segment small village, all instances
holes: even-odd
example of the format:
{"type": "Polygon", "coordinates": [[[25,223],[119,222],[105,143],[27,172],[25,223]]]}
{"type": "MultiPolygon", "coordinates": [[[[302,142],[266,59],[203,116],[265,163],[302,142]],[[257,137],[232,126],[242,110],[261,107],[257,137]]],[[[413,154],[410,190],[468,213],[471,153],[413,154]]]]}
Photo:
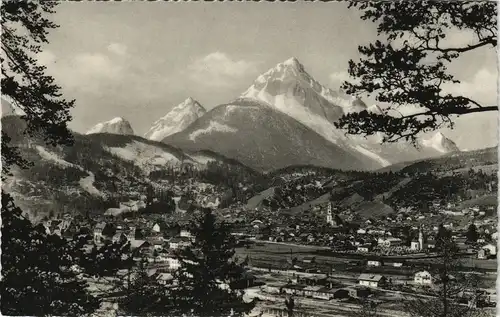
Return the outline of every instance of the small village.
{"type": "MultiPolygon", "coordinates": [[[[260,299],[266,309],[274,309],[273,303],[291,295],[304,299],[306,303],[317,301],[356,303],[368,297],[387,301],[390,308],[398,303],[388,299],[392,293],[412,297],[431,296],[434,278],[430,272],[431,262],[434,252],[439,225],[429,226],[419,224],[421,216],[404,213],[397,214],[395,218],[362,221],[350,226],[338,216],[345,216],[349,212],[338,212],[332,202],[313,207],[310,218],[265,217],[266,210],[223,209],[214,211],[221,220],[231,219],[232,233],[238,243],[237,255],[247,261],[247,273],[242,284],[248,297],[260,299]],[[272,250],[284,250],[271,256],[272,250]],[[303,255],[306,247],[309,254],[303,255]]],[[[185,213],[175,213],[169,216],[150,214],[139,215],[129,219],[119,216],[104,216],[91,227],[80,226],[68,217],[44,223],[45,230],[52,234],[59,234],[70,239],[77,234],[87,234],[88,245],[102,246],[107,243],[129,243],[134,260],[147,259],[150,274],[156,276],[160,283],[166,283],[181,264],[175,255],[176,251],[191,245],[193,237],[188,228],[189,218],[185,213]]],[[[467,210],[460,210],[460,217],[470,217],[476,223],[472,238],[468,226],[459,226],[459,222],[447,221],[442,226],[452,232],[452,238],[459,248],[467,267],[483,280],[480,294],[470,295],[475,300],[474,304],[483,307],[493,307],[497,304],[494,282],[496,276],[497,234],[490,210],[474,206],[467,210]]],[[[450,210],[454,206],[444,206],[450,210]]]]}

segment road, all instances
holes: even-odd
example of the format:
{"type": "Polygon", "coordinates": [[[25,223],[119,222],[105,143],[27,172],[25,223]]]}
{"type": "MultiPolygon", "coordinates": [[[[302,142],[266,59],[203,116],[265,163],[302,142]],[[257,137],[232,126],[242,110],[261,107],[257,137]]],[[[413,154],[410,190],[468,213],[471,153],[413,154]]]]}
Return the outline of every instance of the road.
{"type": "MultiPolygon", "coordinates": [[[[317,315],[332,316],[332,313],[345,313],[341,316],[349,316],[348,313],[361,310],[361,306],[359,305],[332,300],[328,301],[324,300],[318,300],[310,298],[294,297],[297,309],[303,311],[311,312],[312,314],[317,315]]],[[[272,294],[264,294],[258,289],[252,288],[246,290],[244,298],[246,300],[250,300],[254,298],[258,298],[265,301],[258,306],[263,307],[278,309],[283,309],[285,297],[272,294]]],[[[409,315],[404,314],[399,311],[387,309],[378,309],[377,313],[382,316],[395,317],[405,317],[409,315]]]]}

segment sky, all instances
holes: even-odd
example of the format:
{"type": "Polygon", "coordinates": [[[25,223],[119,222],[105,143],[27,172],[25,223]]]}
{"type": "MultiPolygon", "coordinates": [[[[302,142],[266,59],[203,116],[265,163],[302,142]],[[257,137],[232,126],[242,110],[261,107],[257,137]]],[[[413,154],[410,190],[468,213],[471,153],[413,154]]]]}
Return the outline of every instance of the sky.
{"type": "MultiPolygon", "coordinates": [[[[348,79],[347,69],[348,61],[359,57],[357,46],[369,43],[377,36],[374,24],[359,19],[359,12],[347,8],[347,3],[273,3],[251,2],[245,3],[151,2],[63,2],[56,9],[53,19],[60,27],[49,34],[49,42],[38,58],[62,88],[66,99],[76,99],[76,105],[72,112],[73,120],[69,127],[78,132],[84,132],[97,123],[121,116],[128,120],[138,135],[143,135],[154,122],[188,97],[196,99],[207,109],[233,100],[246,90],[260,73],[293,56],[304,65],[308,73],[324,85],[336,90],[344,80],[348,79]]],[[[497,67],[495,51],[491,48],[464,55],[450,70],[463,82],[450,89],[489,104],[497,104],[497,67]]],[[[478,115],[467,115],[458,119],[454,131],[442,131],[465,150],[497,145],[497,112],[478,115]]],[[[461,33],[450,37],[451,42],[463,42],[465,38],[461,33]]],[[[365,101],[369,105],[374,100],[366,96],[365,101]]]]}

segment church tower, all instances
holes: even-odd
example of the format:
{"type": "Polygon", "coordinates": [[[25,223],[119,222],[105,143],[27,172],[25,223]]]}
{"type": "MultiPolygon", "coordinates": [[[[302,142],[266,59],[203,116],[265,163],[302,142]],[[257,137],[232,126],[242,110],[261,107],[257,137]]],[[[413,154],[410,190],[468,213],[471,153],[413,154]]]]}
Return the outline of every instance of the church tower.
{"type": "Polygon", "coordinates": [[[422,226],[420,226],[419,231],[419,235],[418,239],[419,245],[419,250],[423,250],[424,248],[424,238],[422,226]]]}
{"type": "Polygon", "coordinates": [[[326,221],[328,225],[333,225],[332,207],[332,206],[332,202],[328,203],[326,214],[326,221]]]}

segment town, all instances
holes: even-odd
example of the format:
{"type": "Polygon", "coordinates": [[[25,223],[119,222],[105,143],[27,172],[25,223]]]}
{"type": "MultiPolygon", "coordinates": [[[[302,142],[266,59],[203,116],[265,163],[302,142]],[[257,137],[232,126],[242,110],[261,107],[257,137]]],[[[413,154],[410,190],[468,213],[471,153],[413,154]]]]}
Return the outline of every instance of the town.
{"type": "Polygon", "coordinates": [[[330,317],[484,317],[497,315],[498,219],[498,72],[497,31],[498,4],[490,1],[305,1],[273,3],[248,1],[214,3],[165,1],[65,1],[3,0],[1,4],[2,94],[1,98],[2,210],[0,315],[15,316],[330,317]]]}
{"type": "MultiPolygon", "coordinates": [[[[303,310],[312,310],[322,317],[322,311],[341,311],[360,304],[365,297],[380,302],[382,311],[392,312],[401,309],[399,299],[402,295],[406,298],[431,296],[434,278],[430,272],[435,255],[436,237],[442,228],[449,230],[460,251],[464,269],[480,278],[480,287],[467,304],[485,308],[496,306],[495,282],[496,278],[497,234],[493,208],[475,206],[457,211],[454,204],[441,205],[438,201],[434,203],[432,209],[436,214],[419,215],[405,209],[393,218],[361,221],[348,226],[349,211],[340,212],[331,201],[313,206],[306,217],[292,217],[283,211],[275,217],[265,216],[271,211],[265,209],[249,211],[242,207],[233,209],[228,208],[213,211],[218,217],[231,223],[232,233],[238,243],[237,256],[245,260],[247,271],[242,282],[247,297],[260,299],[258,309],[272,313],[282,311],[282,302],[286,296],[296,296],[302,304],[303,310]],[[440,225],[428,226],[421,224],[424,217],[433,218],[443,214],[455,216],[459,221],[450,220],[440,225]]],[[[166,215],[152,214],[136,215],[132,218],[106,213],[91,226],[84,227],[68,217],[48,221],[43,224],[47,233],[58,234],[70,239],[79,234],[86,233],[88,245],[102,246],[108,243],[129,243],[133,258],[137,261],[147,258],[149,272],[162,283],[172,279],[172,275],[181,265],[174,252],[191,245],[193,238],[188,228],[189,217],[183,212],[166,215]]],[[[120,274],[127,274],[124,269],[120,274]]]]}

